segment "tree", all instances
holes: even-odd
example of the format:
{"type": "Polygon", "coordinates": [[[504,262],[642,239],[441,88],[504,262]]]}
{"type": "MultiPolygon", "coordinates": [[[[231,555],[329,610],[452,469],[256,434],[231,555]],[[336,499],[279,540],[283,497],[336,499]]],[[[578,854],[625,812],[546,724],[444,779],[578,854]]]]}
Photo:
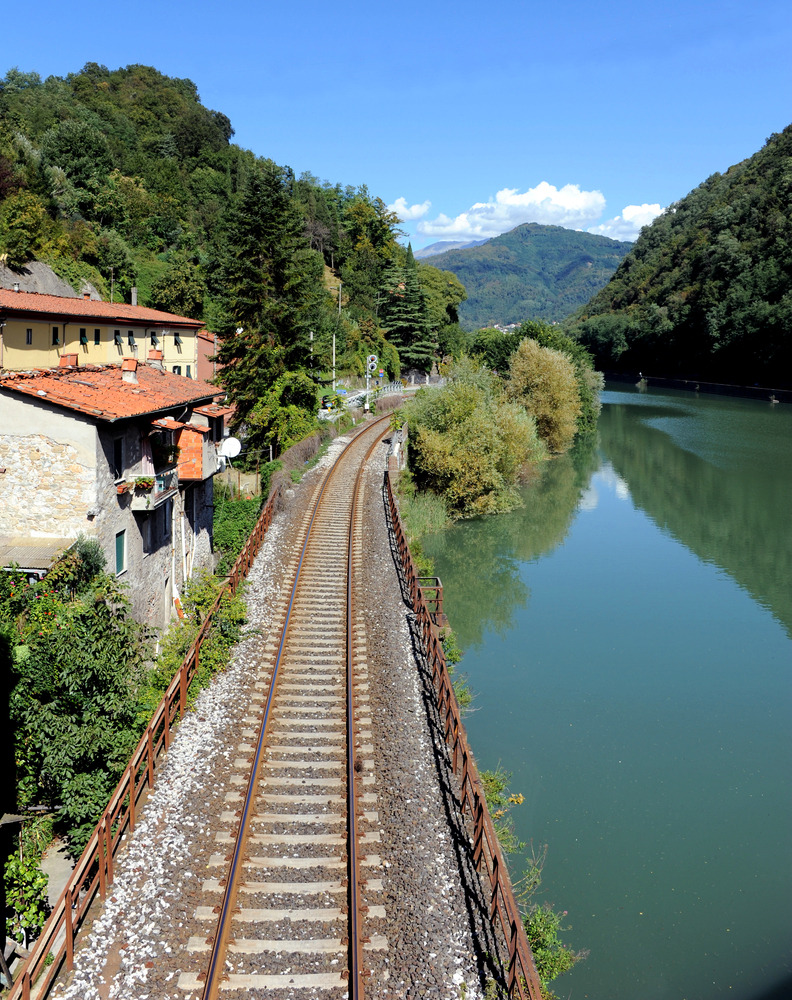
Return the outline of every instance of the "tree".
{"type": "Polygon", "coordinates": [[[576,422],[581,410],[577,381],[574,368],[570,360],[561,352],[542,347],[536,340],[524,339],[511,359],[510,375],[506,385],[507,398],[524,406],[527,412],[535,418],[538,433],[552,452],[563,452],[570,447],[576,431],[576,422]]]}
{"type": "Polygon", "coordinates": [[[291,198],[292,173],[268,160],[258,163],[252,171],[235,205],[229,210],[215,246],[209,268],[210,288],[216,295],[219,311],[220,361],[223,366],[220,377],[237,409],[236,424],[245,423],[256,405],[286,370],[298,371],[307,364],[309,356],[309,330],[320,317],[324,295],[321,283],[322,258],[305,245],[301,218],[291,198]]]}
{"type": "Polygon", "coordinates": [[[316,393],[317,383],[304,372],[286,371],[278,378],[250,412],[247,423],[248,442],[262,446],[267,442],[275,445],[279,453],[305,437],[315,428],[316,393]]]}
{"type": "Polygon", "coordinates": [[[529,464],[542,459],[545,450],[537,438],[535,425],[522,406],[503,400],[498,378],[470,358],[464,357],[449,369],[447,386],[436,390],[420,390],[404,410],[410,425],[410,465],[417,487],[443,497],[452,516],[467,517],[507,510],[519,505],[519,499],[513,488],[529,464]]]}
{"type": "Polygon", "coordinates": [[[188,253],[181,251],[175,254],[167,271],[154,281],[151,288],[151,304],[156,308],[179,315],[200,318],[203,310],[204,284],[198,267],[190,258],[188,253]]]}
{"type": "Polygon", "coordinates": [[[89,209],[101,182],[108,174],[112,166],[112,158],[106,138],[100,131],[84,122],[69,119],[60,123],[44,135],[42,142],[42,151],[45,162],[49,165],[62,168],[71,182],[80,193],[80,206],[84,211],[89,209]]]}
{"type": "Polygon", "coordinates": [[[577,433],[590,433],[594,431],[601,408],[600,394],[604,386],[603,375],[595,369],[593,356],[582,344],[570,337],[557,326],[537,321],[527,321],[521,325],[514,338],[516,342],[527,337],[534,340],[542,346],[556,350],[568,357],[574,367],[577,380],[581,409],[577,422],[577,433]]]}
{"type": "Polygon", "coordinates": [[[429,371],[434,360],[434,342],[430,329],[426,303],[411,246],[408,246],[403,264],[392,264],[386,272],[383,291],[382,320],[390,341],[397,347],[403,367],[429,371]]]}
{"type": "Polygon", "coordinates": [[[477,331],[473,337],[470,349],[473,355],[481,357],[492,370],[505,375],[508,371],[510,358],[519,343],[519,338],[512,333],[508,333],[494,328],[486,328],[477,331]]]}
{"type": "Polygon", "coordinates": [[[135,684],[145,658],[141,628],[127,614],[127,602],[116,581],[100,571],[101,556],[90,542],[82,544],[55,567],[44,581],[29,585],[22,574],[0,574],[0,619],[12,636],[12,688],[9,702],[11,723],[14,728],[17,771],[17,805],[44,804],[55,812],[57,825],[77,856],[82,850],[135,746],[135,684]]]}
{"type": "Polygon", "coordinates": [[[50,221],[43,203],[38,196],[27,191],[22,191],[5,200],[0,211],[0,253],[7,255],[7,263],[12,267],[18,267],[35,258],[45,244],[50,228],[50,221]]]}
{"type": "Polygon", "coordinates": [[[446,326],[459,323],[458,305],[467,299],[466,288],[451,271],[444,271],[422,262],[417,262],[417,273],[426,301],[428,320],[432,330],[439,331],[446,326]]]}

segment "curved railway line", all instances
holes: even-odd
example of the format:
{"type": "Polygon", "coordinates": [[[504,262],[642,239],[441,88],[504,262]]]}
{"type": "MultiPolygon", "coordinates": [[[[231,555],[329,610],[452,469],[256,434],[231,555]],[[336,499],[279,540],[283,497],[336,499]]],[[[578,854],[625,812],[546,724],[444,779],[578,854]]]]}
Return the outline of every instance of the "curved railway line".
{"type": "Polygon", "coordinates": [[[364,950],[388,947],[380,928],[385,917],[381,882],[366,876],[367,866],[379,867],[376,798],[371,758],[368,677],[355,607],[363,540],[357,514],[359,485],[366,460],[387,431],[387,417],[366,426],[348,445],[319,485],[302,527],[303,541],[289,564],[294,579],[279,612],[279,636],[268,641],[260,670],[255,702],[241,732],[217,837],[219,852],[210,860],[218,873],[203,883],[203,902],[195,916],[206,923],[207,935],[191,937],[188,947],[195,969],[182,973],[178,986],[209,1000],[231,991],[250,996],[275,990],[310,991],[311,997],[364,997],[364,950]]]}

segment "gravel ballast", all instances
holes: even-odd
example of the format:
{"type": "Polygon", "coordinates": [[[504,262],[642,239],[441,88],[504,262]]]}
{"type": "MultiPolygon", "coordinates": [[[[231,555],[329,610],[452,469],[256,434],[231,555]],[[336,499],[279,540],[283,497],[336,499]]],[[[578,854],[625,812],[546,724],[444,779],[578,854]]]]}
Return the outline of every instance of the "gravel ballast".
{"type": "MultiPolygon", "coordinates": [[[[375,787],[380,826],[382,870],[375,873],[383,881],[386,915],[383,930],[389,947],[371,953],[367,996],[384,1000],[411,997],[456,999],[481,997],[495,945],[480,918],[483,905],[478,877],[469,864],[468,837],[457,811],[444,749],[421,657],[416,655],[412,616],[404,601],[391,547],[382,488],[386,446],[380,445],[369,464],[364,491],[366,552],[366,642],[371,695],[375,787]]],[[[109,998],[128,1000],[198,1000],[198,995],[177,988],[180,973],[187,967],[186,943],[191,935],[208,933],[195,917],[204,878],[218,877],[215,817],[223,812],[229,762],[238,755],[239,732],[248,727],[249,699],[281,592],[286,585],[283,567],[297,542],[301,518],[324,468],[334,459],[347,439],[338,438],[322,461],[285,498],[286,508],[276,515],[249,575],[246,596],[248,621],[230,666],[204,691],[179,727],[136,828],[117,858],[114,883],[89,932],[78,940],[74,971],[56,986],[55,996],[70,1000],[109,998]]],[[[308,1000],[309,991],[283,989],[278,997],[308,1000]]]]}

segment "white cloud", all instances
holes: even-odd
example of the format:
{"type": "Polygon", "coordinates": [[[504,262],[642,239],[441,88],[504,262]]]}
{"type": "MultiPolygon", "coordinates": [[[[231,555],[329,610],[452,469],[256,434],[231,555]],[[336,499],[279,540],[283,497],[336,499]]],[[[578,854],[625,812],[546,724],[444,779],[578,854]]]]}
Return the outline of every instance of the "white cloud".
{"type": "Polygon", "coordinates": [[[651,223],[664,209],[658,204],[645,204],[639,205],[628,205],[622,211],[621,215],[589,228],[588,232],[618,240],[631,241],[636,240],[642,227],[651,223]]]}
{"type": "Polygon", "coordinates": [[[428,211],[431,206],[431,202],[427,200],[421,204],[416,204],[409,207],[405,197],[398,197],[395,202],[387,206],[388,211],[397,214],[402,222],[422,218],[428,211]]]}
{"type": "Polygon", "coordinates": [[[560,189],[544,181],[522,193],[515,189],[501,189],[490,201],[477,203],[453,219],[441,213],[436,219],[419,222],[417,232],[425,236],[460,239],[490,238],[505,232],[523,223],[530,222],[578,229],[591,224],[602,215],[605,207],[605,198],[600,191],[583,191],[578,185],[568,184],[560,189]]]}

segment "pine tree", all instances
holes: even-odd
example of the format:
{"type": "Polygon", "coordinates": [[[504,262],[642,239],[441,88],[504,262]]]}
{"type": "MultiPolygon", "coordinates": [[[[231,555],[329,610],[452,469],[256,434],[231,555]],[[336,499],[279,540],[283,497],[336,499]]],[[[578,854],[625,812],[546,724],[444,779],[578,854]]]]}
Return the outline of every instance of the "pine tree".
{"type": "Polygon", "coordinates": [[[221,342],[218,358],[223,366],[219,375],[237,409],[237,423],[244,422],[250,411],[284,372],[300,370],[307,364],[310,355],[308,332],[318,319],[322,303],[321,257],[306,245],[301,217],[291,197],[292,173],[268,160],[255,167],[243,188],[237,204],[229,211],[216,244],[209,283],[217,296],[220,312],[218,331],[221,342]]]}
{"type": "Polygon", "coordinates": [[[431,334],[425,298],[420,282],[416,262],[409,244],[403,263],[391,265],[386,271],[382,315],[383,323],[388,333],[388,339],[397,347],[403,369],[416,368],[422,371],[430,371],[434,354],[434,344],[431,334]]]}

